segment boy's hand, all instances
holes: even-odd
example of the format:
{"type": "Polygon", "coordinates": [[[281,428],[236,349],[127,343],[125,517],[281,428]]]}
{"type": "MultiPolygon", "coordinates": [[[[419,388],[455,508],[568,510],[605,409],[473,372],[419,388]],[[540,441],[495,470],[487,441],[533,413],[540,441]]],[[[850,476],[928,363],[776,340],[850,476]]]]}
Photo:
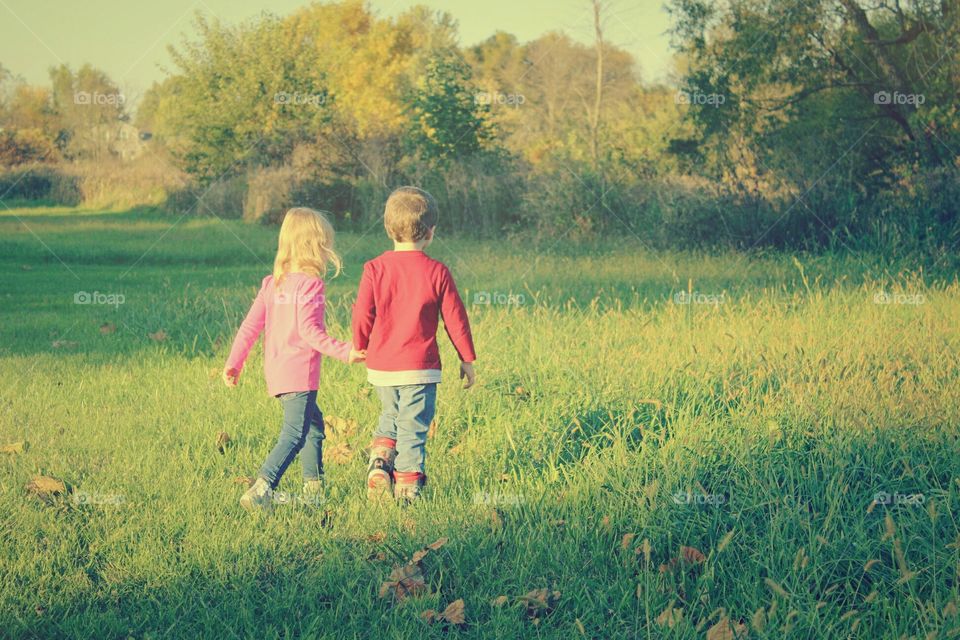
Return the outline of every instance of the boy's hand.
{"type": "Polygon", "coordinates": [[[351,348],[348,359],[348,364],[353,364],[365,361],[367,353],[366,350],[358,350],[351,348]]]}
{"type": "Polygon", "coordinates": [[[463,386],[464,389],[468,389],[474,385],[476,381],[476,377],[473,365],[473,363],[461,362],[460,369],[460,380],[466,379],[463,386]]]}
{"type": "Polygon", "coordinates": [[[225,368],[222,375],[222,378],[226,386],[231,387],[235,387],[237,386],[240,373],[241,372],[234,368],[225,368]]]}

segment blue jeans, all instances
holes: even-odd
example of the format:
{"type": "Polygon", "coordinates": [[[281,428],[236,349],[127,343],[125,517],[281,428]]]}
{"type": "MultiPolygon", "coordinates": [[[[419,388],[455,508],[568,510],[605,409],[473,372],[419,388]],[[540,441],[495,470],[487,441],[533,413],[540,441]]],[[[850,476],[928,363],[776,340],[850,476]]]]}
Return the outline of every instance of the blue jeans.
{"type": "Polygon", "coordinates": [[[382,413],[373,437],[384,437],[396,440],[397,455],[394,468],[401,472],[425,472],[425,447],[429,426],[435,414],[436,402],[436,383],[427,384],[375,387],[382,404],[382,413]]]}
{"type": "Polygon", "coordinates": [[[322,444],[324,437],[324,428],[323,415],[316,403],[317,390],[282,394],[277,396],[281,403],[284,415],[282,428],[277,442],[261,468],[260,475],[270,483],[271,488],[276,488],[285,471],[299,452],[305,481],[316,480],[323,475],[322,456],[322,444]]]}

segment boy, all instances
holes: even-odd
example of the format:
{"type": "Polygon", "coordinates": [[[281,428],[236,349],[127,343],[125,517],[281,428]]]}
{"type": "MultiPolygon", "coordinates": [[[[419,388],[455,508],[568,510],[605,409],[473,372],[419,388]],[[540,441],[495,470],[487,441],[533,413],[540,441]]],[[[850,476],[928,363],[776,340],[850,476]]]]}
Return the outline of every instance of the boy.
{"type": "Polygon", "coordinates": [[[475,383],[473,364],[476,358],[467,314],[451,274],[444,264],[429,257],[424,251],[433,239],[438,217],[437,203],[429,193],[414,187],[400,187],[390,195],[385,205],[384,226],[395,247],[365,264],[352,319],[354,349],[367,352],[368,380],[375,388],[383,409],[372,443],[368,473],[368,496],[377,498],[393,489],[394,498],[408,502],[417,498],[425,481],[425,445],[427,433],[435,412],[436,386],[441,380],[441,365],[436,335],[440,316],[461,361],[460,378],[465,380],[464,389],[475,383]]]}

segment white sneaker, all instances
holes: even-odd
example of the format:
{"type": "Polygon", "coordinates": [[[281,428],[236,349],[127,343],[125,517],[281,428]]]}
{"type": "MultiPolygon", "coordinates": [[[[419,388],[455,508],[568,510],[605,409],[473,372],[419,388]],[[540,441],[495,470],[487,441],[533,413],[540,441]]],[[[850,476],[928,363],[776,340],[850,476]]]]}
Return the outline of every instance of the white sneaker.
{"type": "Polygon", "coordinates": [[[252,513],[261,510],[265,512],[272,512],[273,508],[273,491],[265,478],[258,478],[252,487],[246,491],[240,500],[241,506],[247,511],[252,513]]]}

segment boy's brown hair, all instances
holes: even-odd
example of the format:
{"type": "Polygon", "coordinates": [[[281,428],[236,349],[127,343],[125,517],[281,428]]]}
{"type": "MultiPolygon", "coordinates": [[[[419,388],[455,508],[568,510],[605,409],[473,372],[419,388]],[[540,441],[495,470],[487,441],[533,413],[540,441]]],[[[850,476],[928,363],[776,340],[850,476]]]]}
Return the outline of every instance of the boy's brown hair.
{"type": "Polygon", "coordinates": [[[388,235],[396,242],[418,242],[427,236],[431,228],[436,226],[438,218],[438,209],[435,199],[427,192],[414,186],[404,186],[393,191],[386,202],[384,218],[384,226],[388,235]]]}

